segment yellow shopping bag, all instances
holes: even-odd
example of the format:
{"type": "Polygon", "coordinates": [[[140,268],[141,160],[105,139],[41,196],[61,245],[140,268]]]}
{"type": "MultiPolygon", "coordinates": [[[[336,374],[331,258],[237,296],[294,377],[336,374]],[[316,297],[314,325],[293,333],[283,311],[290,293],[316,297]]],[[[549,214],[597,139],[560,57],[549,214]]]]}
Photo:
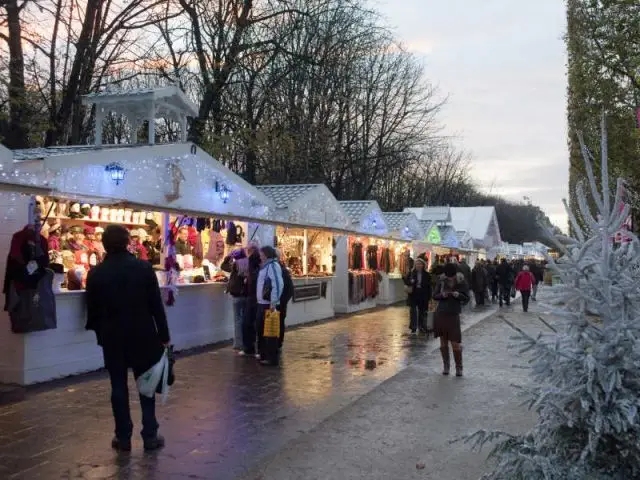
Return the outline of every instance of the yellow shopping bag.
{"type": "Polygon", "coordinates": [[[264,337],[273,337],[278,338],[280,335],[280,312],[276,310],[265,310],[264,326],[263,333],[264,337]]]}

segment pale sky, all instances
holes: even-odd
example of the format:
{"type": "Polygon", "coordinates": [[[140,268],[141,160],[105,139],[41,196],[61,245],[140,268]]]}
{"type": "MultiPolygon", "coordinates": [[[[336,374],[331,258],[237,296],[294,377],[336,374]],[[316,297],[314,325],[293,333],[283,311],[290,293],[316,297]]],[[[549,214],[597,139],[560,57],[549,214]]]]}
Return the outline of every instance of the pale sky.
{"type": "Polygon", "coordinates": [[[459,137],[460,145],[472,154],[472,177],[484,188],[519,202],[526,196],[547,213],[553,222],[565,230],[567,221],[561,202],[568,194],[568,160],[566,114],[566,53],[562,38],[565,32],[565,2],[561,0],[405,0],[373,0],[373,6],[383,14],[407,47],[424,59],[427,76],[449,100],[440,118],[446,125],[445,134],[459,137]]]}

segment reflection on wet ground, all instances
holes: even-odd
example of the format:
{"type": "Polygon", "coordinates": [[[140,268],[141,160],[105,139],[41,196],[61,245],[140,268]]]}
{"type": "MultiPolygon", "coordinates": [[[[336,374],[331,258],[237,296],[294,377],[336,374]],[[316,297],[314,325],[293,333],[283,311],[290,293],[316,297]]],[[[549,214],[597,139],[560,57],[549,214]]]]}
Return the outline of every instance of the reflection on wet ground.
{"type": "MultiPolygon", "coordinates": [[[[229,347],[177,359],[177,380],[167,405],[157,407],[162,432],[167,439],[167,447],[160,453],[143,454],[140,440],[134,438],[134,451],[127,455],[118,455],[109,449],[113,429],[107,378],[102,374],[48,387],[29,393],[24,400],[0,407],[0,478],[17,479],[117,478],[126,479],[230,479],[244,472],[262,457],[280,449],[288,442],[371,390],[409,364],[422,358],[429,343],[425,338],[408,336],[407,310],[401,306],[384,309],[339,320],[297,329],[287,334],[281,368],[260,367],[253,359],[237,357],[229,347]]],[[[132,394],[133,421],[139,426],[139,412],[132,394]]]]}

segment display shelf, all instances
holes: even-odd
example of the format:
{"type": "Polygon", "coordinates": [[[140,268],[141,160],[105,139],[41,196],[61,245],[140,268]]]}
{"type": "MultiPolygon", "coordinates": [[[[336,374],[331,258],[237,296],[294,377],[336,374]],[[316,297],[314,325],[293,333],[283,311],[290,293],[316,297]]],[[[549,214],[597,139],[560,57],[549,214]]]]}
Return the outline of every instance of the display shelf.
{"type": "Polygon", "coordinates": [[[89,217],[77,218],[54,216],[53,215],[48,217],[48,219],[58,220],[63,221],[77,223],[92,223],[105,225],[114,224],[122,225],[126,226],[145,227],[145,228],[150,226],[145,223],[139,223],[114,221],[96,220],[89,217]]]}

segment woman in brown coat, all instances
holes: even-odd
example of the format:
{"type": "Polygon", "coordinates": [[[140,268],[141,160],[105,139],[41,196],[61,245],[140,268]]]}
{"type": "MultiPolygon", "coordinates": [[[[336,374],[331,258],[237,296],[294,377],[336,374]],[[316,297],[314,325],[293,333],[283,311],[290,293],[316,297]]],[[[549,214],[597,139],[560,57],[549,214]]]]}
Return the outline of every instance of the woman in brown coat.
{"type": "Polygon", "coordinates": [[[456,376],[460,377],[463,373],[460,317],[462,306],[469,302],[469,287],[462,274],[458,270],[455,264],[449,263],[444,267],[444,272],[438,279],[433,297],[438,303],[434,317],[434,336],[440,338],[440,348],[443,360],[443,375],[449,375],[450,365],[449,342],[451,343],[456,367],[456,376]]]}

